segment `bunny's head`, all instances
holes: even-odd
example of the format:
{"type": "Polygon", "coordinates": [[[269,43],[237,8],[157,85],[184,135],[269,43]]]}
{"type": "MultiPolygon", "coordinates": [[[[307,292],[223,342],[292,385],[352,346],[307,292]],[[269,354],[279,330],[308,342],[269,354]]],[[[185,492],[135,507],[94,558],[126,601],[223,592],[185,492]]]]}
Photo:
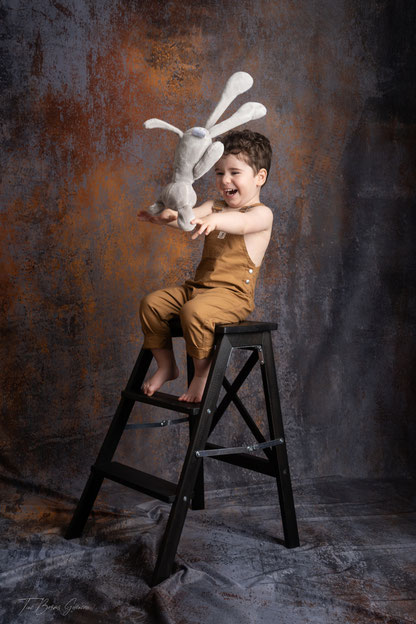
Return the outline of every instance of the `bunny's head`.
{"type": "MultiPolygon", "coordinates": [[[[183,183],[192,185],[194,181],[206,173],[221,157],[224,149],[221,142],[212,143],[213,138],[249,121],[263,117],[267,113],[266,109],[262,104],[255,102],[249,102],[243,105],[229,118],[217,124],[219,118],[236,97],[251,88],[253,81],[252,77],[246,72],[236,72],[228,79],[218,104],[206,122],[204,127],[196,126],[184,132],[172,125],[161,120],[152,118],[144,122],[145,129],[159,128],[169,130],[178,134],[180,138],[175,154],[173,183],[183,183]]],[[[189,208],[185,201],[189,202],[189,193],[184,193],[177,188],[177,201],[168,206],[179,211],[186,211],[189,215],[194,204],[189,208]]],[[[163,190],[161,196],[149,210],[161,212],[166,205],[163,199],[163,190]]],[[[172,184],[171,182],[169,196],[172,197],[172,184]]],[[[182,229],[193,229],[191,225],[182,229]]],[[[183,224],[185,220],[182,218],[179,222],[183,224]]]]}

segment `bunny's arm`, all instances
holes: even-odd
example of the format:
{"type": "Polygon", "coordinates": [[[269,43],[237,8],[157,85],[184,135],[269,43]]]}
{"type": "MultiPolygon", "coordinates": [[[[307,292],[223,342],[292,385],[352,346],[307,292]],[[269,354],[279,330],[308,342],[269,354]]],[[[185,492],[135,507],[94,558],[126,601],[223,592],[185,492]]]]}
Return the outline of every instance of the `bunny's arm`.
{"type": "Polygon", "coordinates": [[[177,133],[182,139],[183,133],[181,130],[170,124],[156,118],[152,118],[144,121],[144,127],[147,129],[151,129],[158,128],[167,130],[177,133]]]}
{"type": "Polygon", "coordinates": [[[212,168],[215,163],[220,159],[223,153],[224,149],[223,143],[216,141],[208,147],[198,162],[194,167],[193,172],[193,176],[195,180],[203,176],[208,170],[212,168]]]}

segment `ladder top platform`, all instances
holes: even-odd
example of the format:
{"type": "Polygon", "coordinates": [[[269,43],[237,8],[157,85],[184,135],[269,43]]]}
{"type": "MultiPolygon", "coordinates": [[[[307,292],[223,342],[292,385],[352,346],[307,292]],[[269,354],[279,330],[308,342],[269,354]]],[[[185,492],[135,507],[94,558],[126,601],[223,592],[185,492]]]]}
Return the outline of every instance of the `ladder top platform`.
{"type": "Polygon", "coordinates": [[[258,333],[275,330],[277,329],[277,323],[268,322],[246,321],[242,322],[224,325],[220,324],[216,325],[215,330],[215,334],[220,335],[229,334],[254,333],[258,333]]]}
{"type": "MultiPolygon", "coordinates": [[[[229,324],[217,324],[215,327],[215,335],[234,334],[255,333],[259,333],[267,331],[272,331],[276,330],[278,326],[277,323],[271,322],[263,322],[246,320],[245,321],[229,324]]],[[[178,316],[174,316],[169,322],[169,326],[171,331],[172,337],[179,337],[183,335],[182,330],[178,316]]]]}

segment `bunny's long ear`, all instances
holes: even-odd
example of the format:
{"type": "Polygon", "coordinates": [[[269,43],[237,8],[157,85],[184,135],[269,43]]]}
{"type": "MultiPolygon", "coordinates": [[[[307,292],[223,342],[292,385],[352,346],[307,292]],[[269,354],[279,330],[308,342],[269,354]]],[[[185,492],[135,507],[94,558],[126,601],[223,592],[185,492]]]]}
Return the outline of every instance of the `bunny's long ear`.
{"type": "Polygon", "coordinates": [[[263,117],[268,112],[264,105],[256,102],[249,102],[244,104],[228,119],[212,127],[209,131],[210,136],[213,138],[217,136],[249,121],[263,117]]]}
{"type": "Polygon", "coordinates": [[[208,119],[204,128],[211,129],[232,101],[239,95],[250,89],[253,84],[253,79],[247,72],[236,72],[227,81],[219,102],[213,112],[208,119]]]}
{"type": "Polygon", "coordinates": [[[144,127],[147,129],[159,128],[175,132],[177,134],[182,138],[183,134],[181,130],[170,124],[156,118],[152,118],[144,121],[144,127]]]}

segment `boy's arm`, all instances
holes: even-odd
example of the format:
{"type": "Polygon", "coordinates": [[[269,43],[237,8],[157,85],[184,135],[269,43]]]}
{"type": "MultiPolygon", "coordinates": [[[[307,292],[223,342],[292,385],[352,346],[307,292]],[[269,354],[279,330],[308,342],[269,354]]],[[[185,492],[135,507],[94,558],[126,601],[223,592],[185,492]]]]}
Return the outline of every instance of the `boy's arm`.
{"type": "Polygon", "coordinates": [[[147,211],[142,210],[137,213],[137,219],[140,221],[144,221],[160,225],[170,225],[174,227],[178,228],[177,221],[177,212],[170,209],[165,209],[157,215],[153,215],[147,211]]]}
{"type": "MultiPolygon", "coordinates": [[[[163,225],[167,225],[179,229],[177,221],[178,213],[172,209],[166,208],[161,213],[154,215],[146,211],[142,210],[138,212],[137,217],[139,221],[146,221],[154,224],[163,225]]],[[[197,218],[202,218],[212,213],[213,200],[208,200],[199,206],[192,209],[196,219],[197,218]]]]}
{"type": "Polygon", "coordinates": [[[252,208],[244,213],[232,210],[227,210],[223,212],[213,213],[203,217],[193,219],[191,222],[198,226],[191,238],[195,239],[202,234],[206,235],[215,230],[219,230],[228,233],[241,235],[259,232],[272,228],[273,216],[271,209],[264,205],[260,205],[252,208]]]}

